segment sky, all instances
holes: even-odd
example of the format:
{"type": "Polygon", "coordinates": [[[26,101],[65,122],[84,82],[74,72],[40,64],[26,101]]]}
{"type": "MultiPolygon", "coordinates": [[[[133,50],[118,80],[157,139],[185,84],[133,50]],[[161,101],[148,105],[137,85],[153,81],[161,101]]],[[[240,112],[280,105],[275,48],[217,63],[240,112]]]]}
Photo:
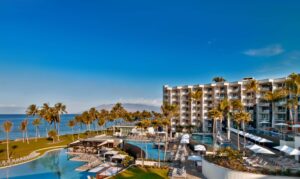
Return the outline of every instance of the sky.
{"type": "Polygon", "coordinates": [[[300,1],[294,0],[281,1],[277,0],[221,1],[213,1],[205,2],[197,0],[184,1],[180,0],[91,0],[87,1],[69,0],[0,0],[0,107],[25,107],[33,103],[39,105],[46,102],[53,104],[57,102],[63,102],[71,113],[81,111],[90,107],[108,103],[125,102],[160,105],[162,96],[162,86],[166,84],[173,86],[191,84],[209,83],[214,76],[221,76],[230,81],[240,80],[244,77],[267,78],[282,77],[294,72],[299,72],[300,62],[300,1]]]}

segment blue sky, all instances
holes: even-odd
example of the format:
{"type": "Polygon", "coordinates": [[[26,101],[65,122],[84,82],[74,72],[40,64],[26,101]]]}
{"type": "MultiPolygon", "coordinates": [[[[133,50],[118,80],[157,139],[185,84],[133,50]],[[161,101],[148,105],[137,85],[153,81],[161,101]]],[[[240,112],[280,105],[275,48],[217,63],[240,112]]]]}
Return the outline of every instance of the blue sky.
{"type": "Polygon", "coordinates": [[[174,85],[208,83],[215,76],[222,76],[230,81],[238,80],[246,76],[260,78],[284,76],[292,72],[299,72],[300,62],[300,1],[259,0],[239,1],[217,1],[203,2],[196,0],[187,1],[125,0],[70,1],[66,0],[49,1],[27,0],[1,0],[0,8],[0,106],[27,106],[32,103],[40,104],[44,102],[54,103],[60,101],[68,105],[70,112],[76,112],[92,106],[119,101],[124,102],[137,102],[160,105],[163,84],[174,85]]]}

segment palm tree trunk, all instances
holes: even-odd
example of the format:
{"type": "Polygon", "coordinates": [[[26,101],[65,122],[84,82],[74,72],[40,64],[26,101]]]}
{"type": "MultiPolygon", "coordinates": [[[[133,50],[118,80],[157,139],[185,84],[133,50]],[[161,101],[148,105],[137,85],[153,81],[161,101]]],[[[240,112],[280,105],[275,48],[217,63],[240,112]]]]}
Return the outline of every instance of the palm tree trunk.
{"type": "Polygon", "coordinates": [[[29,143],[28,134],[27,129],[25,135],[26,133],[26,138],[28,145],[29,143]]]}
{"type": "Polygon", "coordinates": [[[25,141],[25,131],[23,131],[22,134],[23,138],[22,139],[23,144],[25,141]]]}
{"type": "MultiPolygon", "coordinates": [[[[144,167],[143,150],[142,150],[142,144],[141,144],[141,146],[140,146],[140,151],[141,151],[142,167],[144,167]]],[[[142,143],[142,142],[141,142],[142,143]]]]}
{"type": "Polygon", "coordinates": [[[158,166],[160,169],[160,140],[158,143],[158,166]]]}
{"type": "Polygon", "coordinates": [[[166,140],[165,142],[165,146],[164,149],[165,147],[164,154],[164,162],[166,162],[166,156],[168,144],[166,140]]]}
{"type": "Polygon", "coordinates": [[[37,142],[38,132],[37,125],[36,127],[36,133],[35,142],[37,142]]]}
{"type": "Polygon", "coordinates": [[[239,123],[237,126],[238,130],[237,137],[238,141],[237,139],[238,149],[239,150],[240,150],[240,146],[239,137],[239,130],[240,132],[239,127],[239,123]]]}
{"type": "Polygon", "coordinates": [[[275,102],[272,102],[272,122],[271,120],[272,128],[276,127],[275,126],[275,102]]]}
{"type": "Polygon", "coordinates": [[[244,140],[243,149],[244,147],[243,154],[245,155],[246,142],[245,129],[245,122],[243,122],[243,132],[244,140]]]}
{"type": "Polygon", "coordinates": [[[58,141],[60,141],[60,122],[57,123],[58,126],[57,127],[58,141]]]}
{"type": "Polygon", "coordinates": [[[227,137],[229,141],[230,139],[230,126],[231,128],[230,123],[230,115],[231,114],[227,113],[227,137]]]}
{"type": "Polygon", "coordinates": [[[9,154],[9,136],[7,131],[7,138],[6,136],[7,140],[6,142],[7,144],[7,160],[10,161],[9,154]]]}
{"type": "Polygon", "coordinates": [[[72,129],[72,141],[74,141],[74,135],[73,126],[72,129]]]}

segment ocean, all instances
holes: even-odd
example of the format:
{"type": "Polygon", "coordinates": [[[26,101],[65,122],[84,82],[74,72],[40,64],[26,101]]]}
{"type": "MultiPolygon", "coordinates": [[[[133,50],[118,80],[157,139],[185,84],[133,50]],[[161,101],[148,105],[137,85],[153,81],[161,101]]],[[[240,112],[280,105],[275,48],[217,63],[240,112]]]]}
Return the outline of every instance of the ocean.
{"type": "MultiPolygon", "coordinates": [[[[19,114],[12,114],[8,115],[0,114],[0,140],[2,140],[6,139],[6,133],[4,132],[3,125],[4,121],[8,120],[12,122],[13,124],[12,130],[9,134],[9,138],[14,140],[15,139],[22,138],[22,133],[20,130],[20,125],[22,120],[27,119],[29,120],[28,129],[28,137],[32,138],[35,137],[36,133],[35,132],[35,128],[32,124],[32,121],[37,117],[27,117],[27,115],[19,114]]],[[[68,126],[68,121],[73,119],[77,115],[73,114],[65,114],[61,116],[60,131],[60,135],[66,134],[70,134],[72,133],[72,129],[68,126]]],[[[40,136],[42,137],[46,137],[47,135],[47,131],[54,129],[54,125],[49,125],[46,121],[42,119],[41,121],[41,125],[39,127],[40,136]]],[[[82,132],[86,131],[86,126],[84,125],[78,125],[74,127],[74,132],[79,133],[77,132],[82,132]]],[[[111,126],[114,124],[111,122],[107,122],[104,126],[104,128],[106,128],[111,126]]],[[[97,128],[96,121],[95,124],[91,125],[91,130],[96,130],[97,128]]],[[[100,128],[97,129],[100,130],[100,128]]]]}

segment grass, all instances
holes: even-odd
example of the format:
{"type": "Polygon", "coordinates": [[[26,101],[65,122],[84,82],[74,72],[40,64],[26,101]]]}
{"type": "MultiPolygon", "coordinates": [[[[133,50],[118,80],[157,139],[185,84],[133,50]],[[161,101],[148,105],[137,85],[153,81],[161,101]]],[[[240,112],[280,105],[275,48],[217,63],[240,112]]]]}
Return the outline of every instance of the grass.
{"type": "Polygon", "coordinates": [[[150,168],[145,168],[133,166],[126,170],[120,173],[113,177],[111,178],[114,179],[125,179],[123,178],[134,179],[138,178],[147,179],[164,179],[168,178],[168,169],[150,168]]]}
{"type": "MultiPolygon", "coordinates": [[[[21,141],[10,141],[9,144],[9,152],[12,159],[17,158],[18,158],[29,155],[29,154],[37,149],[40,154],[43,154],[49,150],[52,150],[56,148],[66,147],[69,143],[73,142],[72,137],[72,135],[64,135],[60,136],[60,141],[55,141],[53,144],[52,139],[44,138],[39,138],[36,142],[35,139],[30,139],[28,145],[26,142],[24,143],[21,141]],[[40,150],[38,149],[42,149],[44,148],[48,148],[50,149],[40,150]]],[[[0,161],[5,160],[7,160],[6,142],[4,141],[3,140],[1,144],[0,142],[0,161]]],[[[96,135],[96,132],[92,132],[88,135],[87,133],[81,133],[80,136],[81,139],[89,137],[96,135]]],[[[74,140],[77,140],[77,135],[78,134],[74,135],[74,140]]],[[[98,133],[101,134],[101,132],[98,133]]]]}

